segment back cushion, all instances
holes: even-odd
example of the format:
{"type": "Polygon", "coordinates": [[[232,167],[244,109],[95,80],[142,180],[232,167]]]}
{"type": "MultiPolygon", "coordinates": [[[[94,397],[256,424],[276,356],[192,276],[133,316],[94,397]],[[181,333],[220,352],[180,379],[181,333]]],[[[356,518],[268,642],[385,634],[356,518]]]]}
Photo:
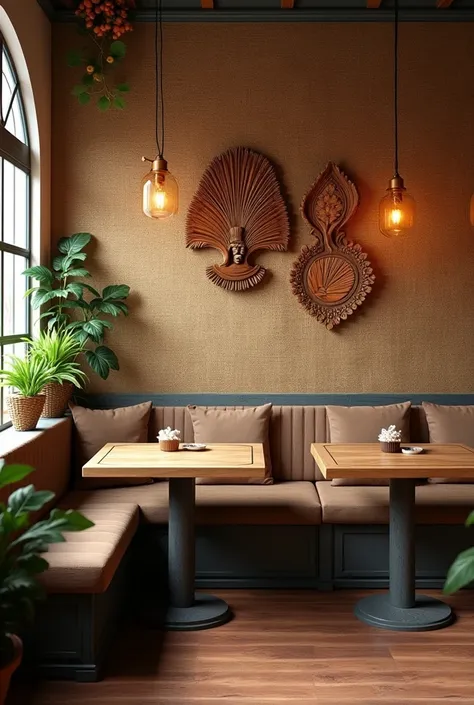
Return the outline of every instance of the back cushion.
{"type": "MultiPolygon", "coordinates": [[[[231,484],[269,484],[273,483],[271,458],[269,444],[269,424],[272,405],[268,404],[261,406],[242,409],[209,409],[205,407],[188,406],[188,411],[192,419],[195,441],[199,443],[263,443],[266,470],[264,479],[234,479],[231,484]]],[[[229,480],[225,478],[198,478],[198,484],[229,484],[229,480]]]]}
{"type": "MultiPolygon", "coordinates": [[[[423,402],[423,408],[425,412],[429,428],[430,442],[443,444],[448,443],[459,443],[474,448],[474,406],[470,405],[462,406],[449,406],[423,402]]],[[[459,480],[455,479],[432,478],[429,482],[436,483],[453,483],[460,482],[466,484],[474,482],[474,480],[470,480],[465,478],[459,480]]]]}
{"type": "MultiPolygon", "coordinates": [[[[336,406],[326,406],[329,426],[329,440],[333,443],[372,443],[377,441],[381,428],[386,428],[392,424],[402,432],[402,442],[410,441],[410,401],[405,403],[382,406],[356,406],[352,407],[336,406]]],[[[388,480],[380,479],[364,479],[341,478],[332,480],[332,486],[363,485],[385,485],[389,484],[388,480]]]]}
{"type": "Polygon", "coordinates": [[[25,464],[33,467],[36,470],[19,483],[0,489],[0,501],[5,502],[10,494],[19,487],[33,484],[37,490],[48,490],[55,493],[55,499],[49,504],[33,515],[36,521],[46,514],[66,492],[69,486],[71,476],[70,467],[71,433],[72,423],[70,418],[65,418],[51,424],[46,434],[40,431],[28,432],[12,435],[12,441],[16,445],[20,436],[26,441],[21,445],[8,453],[8,435],[11,431],[6,431],[1,443],[6,445],[6,450],[2,456],[6,464],[25,464]]]}
{"type": "Polygon", "coordinates": [[[134,443],[147,442],[149,422],[152,404],[150,401],[133,406],[103,410],[95,410],[72,404],[70,405],[75,427],[75,449],[74,460],[76,480],[76,486],[80,489],[92,489],[149,483],[148,479],[136,479],[124,480],[116,478],[82,478],[82,466],[96,454],[106,443],[123,442],[134,443]]]}

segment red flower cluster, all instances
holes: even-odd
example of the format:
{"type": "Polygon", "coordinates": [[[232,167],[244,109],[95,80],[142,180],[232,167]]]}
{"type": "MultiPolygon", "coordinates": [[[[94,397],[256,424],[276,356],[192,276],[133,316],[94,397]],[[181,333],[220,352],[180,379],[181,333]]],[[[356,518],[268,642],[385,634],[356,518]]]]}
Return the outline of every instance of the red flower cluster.
{"type": "Polygon", "coordinates": [[[128,17],[129,10],[135,8],[135,0],[81,0],[75,13],[79,17],[84,19],[86,28],[92,30],[97,37],[102,37],[112,34],[112,38],[116,40],[125,33],[133,29],[128,17]]]}

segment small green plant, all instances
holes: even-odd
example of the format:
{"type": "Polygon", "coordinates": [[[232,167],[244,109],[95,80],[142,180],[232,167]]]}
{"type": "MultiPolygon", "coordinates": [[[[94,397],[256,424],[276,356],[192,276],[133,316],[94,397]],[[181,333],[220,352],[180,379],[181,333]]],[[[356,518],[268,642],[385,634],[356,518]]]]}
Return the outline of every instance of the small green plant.
{"type": "MultiPolygon", "coordinates": [[[[4,665],[10,661],[13,655],[13,645],[9,635],[18,634],[34,614],[34,602],[44,596],[44,591],[37,579],[37,575],[45,571],[49,566],[48,561],[40,555],[48,550],[48,544],[66,541],[63,534],[67,531],[82,531],[94,525],[78,511],[53,509],[48,518],[30,525],[30,514],[41,509],[54,498],[54,493],[49,491],[36,491],[34,485],[27,485],[19,488],[10,494],[6,503],[0,503],[0,665],[4,665]]],[[[0,459],[0,489],[14,483],[19,482],[29,475],[35,469],[26,465],[5,465],[0,459]]]]}
{"type": "Polygon", "coordinates": [[[25,358],[12,355],[7,358],[9,361],[9,369],[0,370],[0,386],[5,387],[14,387],[20,395],[24,397],[32,397],[38,395],[46,384],[51,381],[54,371],[45,359],[34,359],[29,356],[25,358]]]}
{"type": "Polygon", "coordinates": [[[69,382],[76,386],[80,387],[83,381],[87,378],[85,374],[80,368],[76,360],[79,355],[83,350],[83,346],[77,338],[71,333],[65,330],[53,330],[49,331],[42,331],[38,337],[32,341],[25,341],[30,343],[29,353],[32,359],[45,360],[53,372],[50,381],[58,383],[69,382]]]}
{"type": "Polygon", "coordinates": [[[36,280],[38,285],[28,290],[25,295],[32,296],[32,309],[38,309],[47,304],[49,308],[39,317],[48,319],[47,326],[49,330],[65,330],[71,332],[83,347],[89,346],[84,351],[85,357],[91,369],[106,380],[111,370],[119,370],[118,359],[113,351],[103,344],[105,331],[114,328],[108,317],[117,317],[121,315],[128,315],[128,307],[124,300],[129,296],[130,287],[122,284],[107,286],[100,292],[86,282],[77,280],[91,277],[90,273],[83,265],[88,255],[83,251],[93,237],[88,233],[78,233],[68,237],[62,238],[58,244],[59,255],[53,259],[52,269],[41,265],[24,270],[23,274],[36,280]]]}
{"type": "MultiPolygon", "coordinates": [[[[445,594],[453,594],[474,581],[474,546],[463,551],[458,555],[449,569],[444,588],[445,594]]],[[[466,526],[470,526],[474,525],[474,511],[471,512],[466,521],[466,526]]]]}

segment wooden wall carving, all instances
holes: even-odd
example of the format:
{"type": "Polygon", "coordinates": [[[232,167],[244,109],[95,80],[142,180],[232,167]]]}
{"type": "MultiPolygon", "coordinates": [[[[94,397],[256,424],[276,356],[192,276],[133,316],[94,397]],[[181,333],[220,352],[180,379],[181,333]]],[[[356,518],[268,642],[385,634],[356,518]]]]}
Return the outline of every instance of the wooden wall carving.
{"type": "Polygon", "coordinates": [[[269,160],[261,154],[239,146],[229,150],[214,159],[205,171],[189,208],[186,226],[186,246],[193,249],[209,247],[219,250],[223,256],[223,262],[206,268],[207,276],[216,284],[226,289],[237,291],[248,289],[258,284],[264,278],[266,270],[262,266],[252,263],[252,255],[258,250],[265,249],[283,251],[287,249],[289,237],[289,219],[274,169],[269,160]]]}
{"type": "Polygon", "coordinates": [[[291,272],[291,282],[293,291],[302,305],[320,322],[331,329],[349,316],[363,303],[375,280],[374,274],[366,255],[358,244],[347,240],[343,229],[357,208],[359,198],[355,186],[335,164],[329,163],[313,184],[303,199],[301,213],[316,240],[316,244],[304,247],[291,272]]]}

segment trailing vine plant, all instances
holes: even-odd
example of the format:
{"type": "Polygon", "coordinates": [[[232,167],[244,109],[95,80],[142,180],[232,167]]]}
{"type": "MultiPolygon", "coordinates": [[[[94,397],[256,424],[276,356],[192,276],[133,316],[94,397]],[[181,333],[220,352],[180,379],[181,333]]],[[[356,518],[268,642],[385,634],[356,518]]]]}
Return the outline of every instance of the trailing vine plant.
{"type": "Polygon", "coordinates": [[[88,255],[83,251],[92,238],[90,233],[78,233],[68,237],[63,237],[58,243],[59,255],[54,258],[51,269],[43,265],[34,266],[25,270],[23,274],[37,281],[38,285],[27,290],[26,295],[31,297],[32,308],[36,310],[47,304],[48,308],[40,315],[40,319],[47,319],[47,329],[52,330],[66,330],[72,332],[82,346],[87,346],[84,353],[88,365],[103,379],[107,379],[111,370],[119,370],[119,363],[116,355],[104,342],[105,332],[114,328],[109,318],[128,314],[128,307],[124,300],[129,296],[130,287],[123,284],[107,286],[100,292],[88,283],[80,280],[91,277],[90,273],[83,264],[88,255]]]}
{"type": "Polygon", "coordinates": [[[125,95],[130,89],[128,83],[113,83],[113,70],[126,56],[126,44],[119,38],[134,29],[128,17],[135,7],[135,0],[80,0],[75,11],[81,31],[90,39],[90,45],[81,51],[70,51],[68,57],[68,65],[74,67],[83,67],[84,71],[81,81],[73,87],[72,91],[81,105],[88,105],[93,99],[100,111],[105,111],[112,107],[119,109],[125,109],[125,95]]]}

